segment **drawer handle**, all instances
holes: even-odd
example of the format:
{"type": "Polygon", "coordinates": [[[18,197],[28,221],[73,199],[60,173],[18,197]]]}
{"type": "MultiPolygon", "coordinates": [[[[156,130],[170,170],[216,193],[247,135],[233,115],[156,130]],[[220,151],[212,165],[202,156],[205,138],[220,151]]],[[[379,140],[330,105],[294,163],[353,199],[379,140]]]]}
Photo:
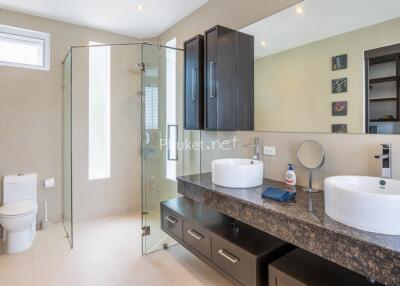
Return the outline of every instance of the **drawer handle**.
{"type": "Polygon", "coordinates": [[[204,238],[205,237],[194,230],[190,229],[189,231],[188,229],[188,233],[193,237],[198,240],[200,240],[204,238]]]}
{"type": "Polygon", "coordinates": [[[218,252],[219,254],[234,264],[236,264],[239,260],[240,259],[236,257],[227,251],[223,249],[219,249],[218,252]]]}
{"type": "Polygon", "coordinates": [[[178,220],[168,215],[168,216],[165,217],[165,221],[166,219],[169,223],[173,224],[175,224],[179,221],[178,220]]]}

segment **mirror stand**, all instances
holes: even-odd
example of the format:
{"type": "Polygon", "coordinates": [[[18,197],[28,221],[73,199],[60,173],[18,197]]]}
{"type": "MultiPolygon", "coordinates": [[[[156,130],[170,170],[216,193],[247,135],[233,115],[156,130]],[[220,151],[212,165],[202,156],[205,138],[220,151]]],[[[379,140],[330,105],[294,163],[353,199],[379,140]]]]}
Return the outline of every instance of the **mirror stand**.
{"type": "Polygon", "coordinates": [[[309,173],[309,185],[308,187],[304,187],[303,190],[304,191],[310,193],[317,193],[321,191],[317,189],[313,189],[312,186],[312,175],[313,169],[308,169],[309,173]]]}

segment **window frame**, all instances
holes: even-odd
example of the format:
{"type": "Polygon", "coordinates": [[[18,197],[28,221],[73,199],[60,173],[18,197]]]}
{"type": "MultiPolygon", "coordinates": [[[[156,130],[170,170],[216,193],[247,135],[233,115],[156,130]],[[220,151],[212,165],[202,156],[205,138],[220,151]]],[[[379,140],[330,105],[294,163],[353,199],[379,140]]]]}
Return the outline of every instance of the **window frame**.
{"type": "Polygon", "coordinates": [[[32,69],[48,71],[50,70],[50,34],[48,33],[29,30],[11,26],[4,25],[0,25],[0,34],[5,34],[9,39],[16,40],[20,40],[28,42],[42,42],[43,48],[42,46],[43,52],[43,62],[41,66],[11,62],[4,61],[0,61],[0,66],[4,66],[11,67],[32,69]]]}

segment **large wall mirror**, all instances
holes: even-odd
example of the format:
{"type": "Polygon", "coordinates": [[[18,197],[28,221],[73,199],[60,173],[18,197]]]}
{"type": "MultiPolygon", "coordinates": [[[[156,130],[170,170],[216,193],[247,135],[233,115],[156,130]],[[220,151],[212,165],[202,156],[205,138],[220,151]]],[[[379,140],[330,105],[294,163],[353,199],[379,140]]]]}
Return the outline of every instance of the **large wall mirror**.
{"type": "Polygon", "coordinates": [[[400,0],[306,0],[296,5],[241,29],[241,31],[255,36],[255,129],[259,131],[286,132],[357,133],[388,134],[400,134],[400,0]]]}

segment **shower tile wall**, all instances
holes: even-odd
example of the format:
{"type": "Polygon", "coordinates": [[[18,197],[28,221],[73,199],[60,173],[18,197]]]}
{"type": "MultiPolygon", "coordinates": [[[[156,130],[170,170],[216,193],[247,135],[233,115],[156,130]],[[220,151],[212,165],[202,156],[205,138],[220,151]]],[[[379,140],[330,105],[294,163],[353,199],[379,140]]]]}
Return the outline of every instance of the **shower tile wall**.
{"type": "Polygon", "coordinates": [[[136,211],[140,209],[141,168],[140,153],[140,128],[141,116],[140,103],[141,99],[138,93],[141,87],[141,74],[132,67],[141,61],[141,51],[140,46],[112,46],[111,51],[111,83],[110,106],[111,114],[110,118],[111,124],[110,128],[111,132],[111,177],[106,179],[88,180],[88,101],[89,89],[88,66],[89,48],[73,48],[73,68],[72,72],[73,92],[73,135],[73,211],[74,221],[82,220],[129,211],[136,211]]]}

